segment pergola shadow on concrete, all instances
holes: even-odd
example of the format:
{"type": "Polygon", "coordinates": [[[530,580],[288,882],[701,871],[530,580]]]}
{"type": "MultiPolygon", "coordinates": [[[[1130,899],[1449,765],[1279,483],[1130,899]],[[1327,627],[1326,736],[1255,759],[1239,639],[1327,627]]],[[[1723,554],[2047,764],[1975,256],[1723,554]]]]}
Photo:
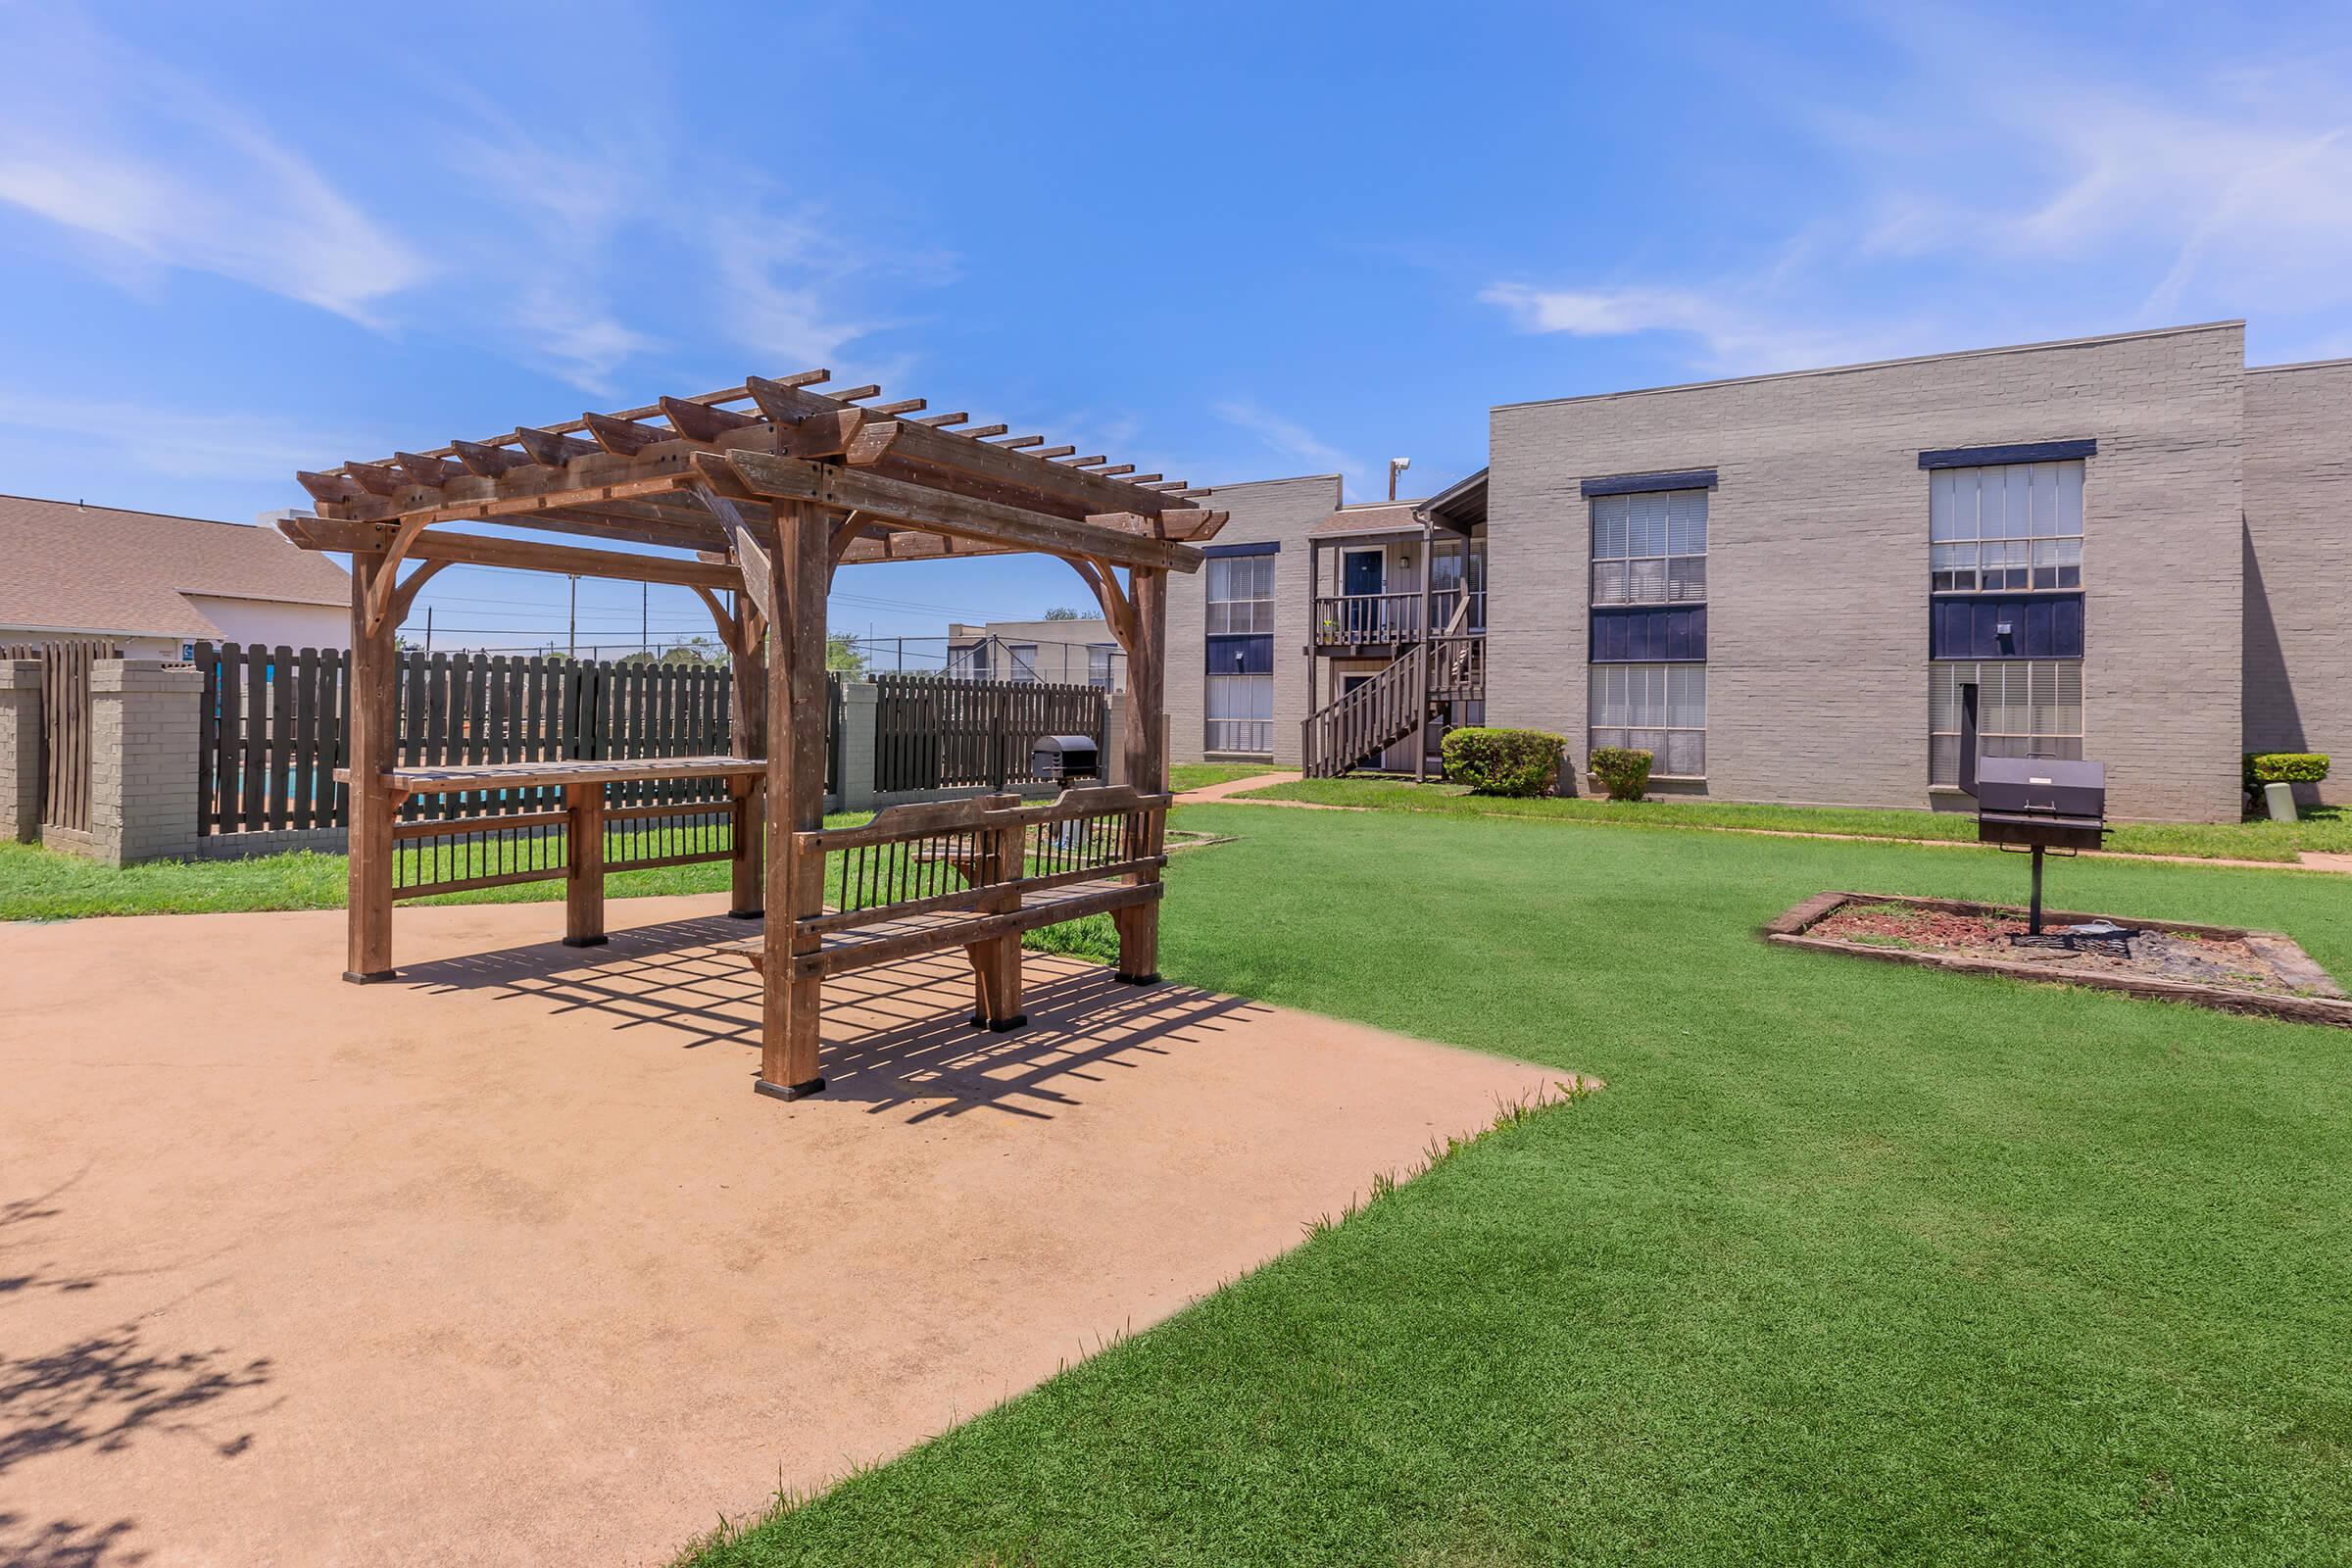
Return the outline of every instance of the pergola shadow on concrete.
{"type": "Polygon", "coordinates": [[[815,370],[702,395],[300,474],[317,512],[279,524],[298,547],[352,555],[350,742],[350,897],[346,978],[364,984],[393,975],[391,907],[400,899],[523,881],[565,880],[565,943],[602,943],[606,872],[692,860],[733,861],[732,914],[766,918],[762,937],[737,949],[763,976],[761,1091],[789,1099],[822,1090],[818,1018],[827,977],[929,953],[964,951],[973,974],[972,1023],[1005,1031],[1025,1023],[1019,938],[1034,927],[1107,911],[1117,926],[1121,979],[1154,982],[1165,809],[1165,574],[1196,570],[1226,514],[1192,506],[1186,484],[953,414],[920,416],[921,399],[883,403],[874,385],[819,392],[830,372],[815,370]],[[1041,807],[1004,797],[887,809],[863,827],[824,829],[825,598],[840,564],[1034,552],[1065,560],[1095,594],[1129,662],[1123,786],[1073,788],[1041,807]],[[710,609],[735,674],[730,756],[399,766],[394,633],[423,583],[454,563],[688,586],[710,609]],[[700,780],[711,800],[610,806],[609,789],[700,780]],[[470,522],[629,545],[621,550],[465,531],[470,522]],[[402,802],[421,794],[456,798],[455,814],[401,821],[402,802]]]}

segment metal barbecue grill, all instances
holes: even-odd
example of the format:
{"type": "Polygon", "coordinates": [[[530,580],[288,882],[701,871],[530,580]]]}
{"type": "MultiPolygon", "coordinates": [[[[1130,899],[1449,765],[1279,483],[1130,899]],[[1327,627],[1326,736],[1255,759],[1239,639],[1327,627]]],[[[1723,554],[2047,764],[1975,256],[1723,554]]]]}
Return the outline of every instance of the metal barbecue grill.
{"type": "Polygon", "coordinates": [[[1042,783],[1100,777],[1100,753],[1098,743],[1090,737],[1075,735],[1051,735],[1039,738],[1033,745],[1031,760],[1033,775],[1042,783]]]}
{"type": "Polygon", "coordinates": [[[2032,885],[2028,933],[2011,941],[2034,946],[2120,951],[2127,955],[2135,930],[2098,921],[2044,932],[2042,896],[2045,854],[2052,851],[2068,856],[2101,847],[2106,836],[2104,763],[2061,759],[1978,757],[1978,686],[1965,682],[1960,688],[1962,718],[1959,787],[1978,801],[1979,841],[2032,856],[2032,885]]]}

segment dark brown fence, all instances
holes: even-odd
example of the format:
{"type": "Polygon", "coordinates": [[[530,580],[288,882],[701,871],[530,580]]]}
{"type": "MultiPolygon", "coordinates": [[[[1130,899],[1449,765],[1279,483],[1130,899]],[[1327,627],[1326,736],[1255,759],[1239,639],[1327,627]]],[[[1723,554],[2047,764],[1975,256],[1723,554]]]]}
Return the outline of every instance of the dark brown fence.
{"type": "MultiPolygon", "coordinates": [[[[729,746],[730,673],[723,667],[411,652],[400,655],[398,740],[401,765],[443,765],[726,754],[729,746]]],[[[341,651],[199,643],[194,660],[205,680],[199,747],[199,831],[206,834],[345,826],[349,797],[332,772],[348,762],[349,656],[341,651]]],[[[530,788],[413,797],[401,808],[404,819],[428,820],[525,813],[561,808],[560,790],[530,788]]],[[[607,789],[612,808],[671,806],[723,798],[723,785],[708,780],[615,784],[607,789]]],[[[840,703],[836,689],[832,736],[838,736],[840,703]]]]}
{"type": "Polygon", "coordinates": [[[1099,687],[952,680],[926,675],[876,674],[876,692],[875,788],[884,792],[966,786],[997,787],[1038,781],[1031,765],[1031,748],[1042,735],[1079,734],[1106,743],[1107,694],[1099,687]]]}
{"type": "Polygon", "coordinates": [[[120,646],[81,638],[0,647],[0,659],[40,659],[43,663],[42,700],[41,818],[42,826],[86,833],[90,828],[92,718],[90,689],[91,666],[97,660],[121,658],[120,646]]]}

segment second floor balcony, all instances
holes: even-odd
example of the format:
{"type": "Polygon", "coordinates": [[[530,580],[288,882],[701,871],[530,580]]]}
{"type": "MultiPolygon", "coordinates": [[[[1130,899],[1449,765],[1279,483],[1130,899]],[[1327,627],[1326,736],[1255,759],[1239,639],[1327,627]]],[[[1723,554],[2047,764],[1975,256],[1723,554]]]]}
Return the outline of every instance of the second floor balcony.
{"type": "MultiPolygon", "coordinates": [[[[1329,649],[1394,646],[1419,641],[1424,635],[1425,597],[1420,589],[1397,592],[1317,595],[1313,602],[1309,633],[1316,648],[1329,649]]],[[[1430,592],[1426,601],[1428,623],[1441,636],[1484,636],[1487,593],[1449,588],[1430,592]]]]}

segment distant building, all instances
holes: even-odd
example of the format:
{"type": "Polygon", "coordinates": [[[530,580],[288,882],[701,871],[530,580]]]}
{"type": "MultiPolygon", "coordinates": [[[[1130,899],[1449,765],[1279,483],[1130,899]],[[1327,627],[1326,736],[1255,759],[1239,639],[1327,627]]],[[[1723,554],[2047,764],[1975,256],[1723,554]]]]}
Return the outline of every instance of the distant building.
{"type": "Polygon", "coordinates": [[[203,640],[317,648],[349,646],[350,578],[326,557],[298,550],[272,528],[21,497],[0,496],[0,644],[64,636],[113,639],[132,658],[183,659],[203,640]]]}
{"type": "Polygon", "coordinates": [[[1214,487],[1199,504],[1231,513],[1200,570],[1169,581],[1167,700],[1175,761],[1230,758],[1323,774],[1362,767],[1431,771],[1447,727],[1487,722],[1560,732],[1579,772],[1594,747],[1649,750],[1656,792],[1754,802],[1960,809],[1961,691],[1978,688],[1981,756],[2092,758],[2108,764],[2109,808],[2123,818],[2235,820],[2241,808],[2240,752],[2317,750],[2338,758],[2320,799],[2352,800],[2352,361],[2249,368],[2238,320],[1497,407],[1491,412],[1489,466],[1426,501],[1343,506],[1336,474],[1214,487]]]}
{"type": "Polygon", "coordinates": [[[1103,618],[1079,618],[990,622],[980,625],[950,623],[948,671],[955,678],[1031,681],[1056,685],[1091,685],[1113,691],[1123,691],[1127,667],[1124,654],[1103,618]]]}

